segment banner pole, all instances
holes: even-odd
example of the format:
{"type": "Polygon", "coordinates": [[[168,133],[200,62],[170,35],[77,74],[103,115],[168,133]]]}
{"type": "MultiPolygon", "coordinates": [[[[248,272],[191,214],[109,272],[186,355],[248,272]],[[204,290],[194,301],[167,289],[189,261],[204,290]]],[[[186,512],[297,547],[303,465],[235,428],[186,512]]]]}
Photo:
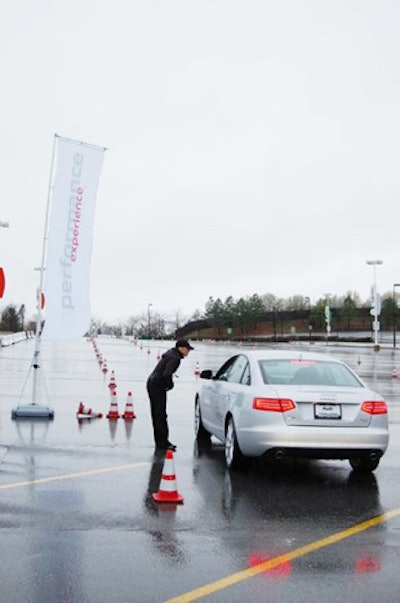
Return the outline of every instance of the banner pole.
{"type": "MultiPolygon", "coordinates": [[[[40,367],[40,363],[39,359],[40,353],[41,321],[42,320],[41,307],[44,278],[45,263],[47,243],[51,195],[53,183],[53,176],[57,134],[54,137],[50,173],[50,177],[45,218],[45,222],[42,252],[41,266],[37,269],[40,271],[40,283],[37,292],[37,312],[34,353],[29,371],[33,369],[32,401],[28,404],[19,404],[11,410],[11,419],[26,418],[41,418],[54,419],[54,410],[48,406],[36,403],[37,391],[37,372],[40,367]]],[[[22,392],[21,397],[26,383],[29,376],[29,372],[28,373],[22,392]]]]}
{"type": "Polygon", "coordinates": [[[47,200],[45,218],[44,232],[42,250],[42,256],[40,269],[40,279],[39,288],[37,294],[37,314],[35,340],[34,356],[32,362],[32,367],[34,370],[33,380],[32,403],[36,405],[37,383],[37,371],[40,367],[39,359],[40,351],[40,341],[42,326],[42,315],[41,308],[43,296],[44,276],[47,245],[51,199],[54,175],[54,165],[56,149],[56,144],[58,137],[57,133],[54,135],[51,164],[47,200]]]}

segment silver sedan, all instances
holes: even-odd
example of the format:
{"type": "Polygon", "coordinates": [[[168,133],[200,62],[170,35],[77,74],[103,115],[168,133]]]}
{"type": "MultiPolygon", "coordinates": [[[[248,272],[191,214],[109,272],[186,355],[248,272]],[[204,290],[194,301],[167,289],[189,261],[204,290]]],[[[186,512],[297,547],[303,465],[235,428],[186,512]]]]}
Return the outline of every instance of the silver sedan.
{"type": "Polygon", "coordinates": [[[210,370],[204,370],[200,375],[200,383],[195,400],[195,433],[199,444],[210,444],[212,435],[225,444],[226,466],[232,470],[245,468],[251,457],[264,456],[278,460],[288,457],[327,459],[348,459],[353,470],[361,472],[370,472],[376,469],[387,448],[389,439],[387,403],[379,394],[369,388],[352,369],[340,360],[327,355],[285,350],[259,351],[251,350],[230,357],[215,374],[210,370]]]}

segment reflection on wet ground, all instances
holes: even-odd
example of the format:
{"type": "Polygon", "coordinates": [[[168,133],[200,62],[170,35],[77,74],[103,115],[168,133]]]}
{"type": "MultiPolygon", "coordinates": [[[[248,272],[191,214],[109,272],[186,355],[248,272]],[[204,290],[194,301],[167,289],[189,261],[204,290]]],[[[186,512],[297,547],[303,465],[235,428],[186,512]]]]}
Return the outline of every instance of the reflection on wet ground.
{"type": "Polygon", "coordinates": [[[229,473],[224,467],[222,446],[214,445],[201,450],[196,444],[195,456],[203,461],[192,468],[195,482],[203,494],[220,492],[221,507],[231,518],[237,511],[240,502],[241,512],[257,513],[259,521],[263,518],[280,521],[296,520],[301,512],[302,519],[314,522],[316,517],[320,520],[325,516],[329,518],[329,524],[332,529],[336,517],[339,527],[345,518],[355,519],[355,509],[358,519],[381,513],[378,482],[375,474],[359,475],[349,470],[348,465],[340,462],[286,459],[279,462],[267,462],[263,460],[255,460],[247,473],[229,473]]]}

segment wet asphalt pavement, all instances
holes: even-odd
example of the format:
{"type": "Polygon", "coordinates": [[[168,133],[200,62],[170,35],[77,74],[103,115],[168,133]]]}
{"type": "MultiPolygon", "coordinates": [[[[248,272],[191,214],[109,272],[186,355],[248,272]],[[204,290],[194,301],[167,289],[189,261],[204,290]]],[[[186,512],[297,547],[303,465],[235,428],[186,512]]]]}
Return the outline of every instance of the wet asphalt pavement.
{"type": "Polygon", "coordinates": [[[101,603],[186,601],[295,603],[324,601],[395,603],[400,600],[400,378],[392,376],[395,369],[400,376],[400,351],[385,348],[377,353],[370,347],[313,345],[304,347],[341,357],[384,396],[389,404],[391,439],[388,450],[375,474],[356,479],[347,461],[285,463],[276,471],[255,463],[246,475],[227,474],[224,467],[222,446],[215,443],[210,450],[198,450],[193,439],[193,408],[197,382],[196,367],[216,369],[237,347],[199,343],[182,363],[168,403],[170,438],[178,447],[173,459],[177,489],[184,499],[183,505],[158,505],[151,496],[158,491],[165,456],[155,455],[145,381],[161,353],[172,345],[166,341],[139,344],[124,340],[101,338],[72,344],[43,344],[38,383],[39,402],[49,402],[55,410],[54,421],[26,419],[10,420],[13,406],[31,401],[33,340],[0,349],[0,603],[101,603]],[[114,371],[119,412],[123,412],[129,391],[132,398],[136,420],[107,420],[111,397],[108,385],[114,371]],[[76,412],[80,402],[105,416],[78,423],[76,412]],[[108,372],[103,374],[95,349],[107,363],[108,372]]]}

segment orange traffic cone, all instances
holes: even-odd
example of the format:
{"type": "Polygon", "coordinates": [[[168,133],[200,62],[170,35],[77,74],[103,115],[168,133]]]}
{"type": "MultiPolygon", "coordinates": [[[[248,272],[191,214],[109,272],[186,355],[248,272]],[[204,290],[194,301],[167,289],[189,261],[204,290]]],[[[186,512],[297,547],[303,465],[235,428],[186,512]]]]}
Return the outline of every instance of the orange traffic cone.
{"type": "Polygon", "coordinates": [[[183,497],[179,493],[177,489],[176,478],[174,469],[173,452],[167,449],[166,454],[165,461],[161,478],[159,492],[151,494],[154,500],[159,503],[178,503],[182,504],[184,501],[183,497]]]}
{"type": "Polygon", "coordinates": [[[398,376],[398,374],[396,368],[393,368],[391,375],[392,378],[397,378],[398,376]]]}
{"type": "Polygon", "coordinates": [[[128,392],[127,397],[127,399],[124,413],[122,414],[122,418],[130,420],[131,420],[137,417],[136,416],[134,412],[132,398],[132,392],[128,392]]]}
{"type": "Polygon", "coordinates": [[[116,388],[116,380],[114,370],[112,370],[111,373],[110,380],[108,386],[111,390],[115,388],[116,388]]]}
{"type": "Polygon", "coordinates": [[[119,419],[120,415],[118,410],[118,406],[117,395],[115,388],[112,393],[110,407],[107,417],[109,419],[119,419]]]}
{"type": "Polygon", "coordinates": [[[104,360],[102,366],[102,371],[105,375],[108,371],[107,364],[106,360],[104,360]]]}
{"type": "Polygon", "coordinates": [[[92,408],[86,409],[83,403],[81,402],[80,401],[78,408],[76,415],[77,415],[78,420],[83,419],[102,418],[102,413],[98,413],[93,411],[92,408]]]}
{"type": "Polygon", "coordinates": [[[196,362],[196,365],[194,373],[197,376],[201,375],[200,374],[200,367],[199,362],[196,362]]]}

